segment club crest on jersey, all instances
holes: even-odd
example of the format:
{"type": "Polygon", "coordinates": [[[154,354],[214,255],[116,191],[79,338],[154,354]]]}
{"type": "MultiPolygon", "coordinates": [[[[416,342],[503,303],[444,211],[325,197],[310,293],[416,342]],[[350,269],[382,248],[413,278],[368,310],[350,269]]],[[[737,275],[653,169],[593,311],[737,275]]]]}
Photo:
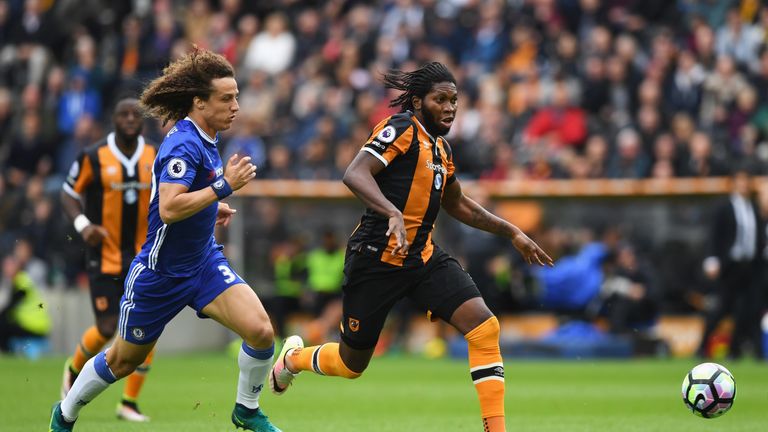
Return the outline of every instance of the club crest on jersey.
{"type": "Polygon", "coordinates": [[[442,186],[443,182],[443,177],[441,173],[437,173],[435,176],[434,181],[434,186],[436,190],[440,190],[442,186]]]}
{"type": "Polygon", "coordinates": [[[186,172],[187,167],[185,161],[179,158],[174,158],[168,163],[167,170],[170,177],[177,178],[182,178],[186,172]]]}
{"type": "Polygon", "coordinates": [[[378,140],[385,143],[392,143],[396,136],[396,131],[393,125],[389,125],[381,130],[377,136],[378,140]]]}
{"type": "Polygon", "coordinates": [[[131,334],[132,332],[132,336],[137,340],[141,340],[145,337],[145,333],[143,329],[139,328],[133,328],[131,334]]]}
{"type": "Polygon", "coordinates": [[[126,204],[130,205],[134,204],[137,200],[137,194],[135,189],[127,189],[124,193],[124,200],[126,204]]]}

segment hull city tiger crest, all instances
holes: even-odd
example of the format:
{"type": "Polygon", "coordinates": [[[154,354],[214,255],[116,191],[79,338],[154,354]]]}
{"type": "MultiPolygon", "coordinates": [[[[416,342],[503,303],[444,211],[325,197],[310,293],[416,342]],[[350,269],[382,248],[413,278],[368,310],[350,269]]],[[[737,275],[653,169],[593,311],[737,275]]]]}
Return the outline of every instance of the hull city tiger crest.
{"type": "Polygon", "coordinates": [[[357,332],[359,329],[360,324],[359,320],[353,318],[349,318],[348,321],[348,326],[352,332],[357,332]]]}

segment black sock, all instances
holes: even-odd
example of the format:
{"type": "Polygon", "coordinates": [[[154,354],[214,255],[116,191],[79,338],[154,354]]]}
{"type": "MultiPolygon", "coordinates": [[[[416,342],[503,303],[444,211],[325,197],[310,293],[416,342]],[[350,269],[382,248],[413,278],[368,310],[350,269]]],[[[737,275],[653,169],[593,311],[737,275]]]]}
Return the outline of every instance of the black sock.
{"type": "Polygon", "coordinates": [[[122,399],[121,402],[121,404],[130,408],[131,408],[137,412],[140,412],[138,408],[137,403],[134,401],[130,401],[126,399],[122,399]]]}

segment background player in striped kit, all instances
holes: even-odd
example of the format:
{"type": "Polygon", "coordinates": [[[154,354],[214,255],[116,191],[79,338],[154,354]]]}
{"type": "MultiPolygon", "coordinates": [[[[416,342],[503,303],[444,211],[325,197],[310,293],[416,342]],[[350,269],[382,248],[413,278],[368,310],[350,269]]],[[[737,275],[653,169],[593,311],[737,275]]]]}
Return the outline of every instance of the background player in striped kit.
{"type": "MultiPolygon", "coordinates": [[[[114,335],[117,327],[120,300],[123,294],[125,278],[131,262],[146,238],[152,164],[156,153],[155,147],[146,142],[142,136],[143,118],[137,98],[124,98],[117,102],[112,118],[115,130],[102,140],[81,152],[73,163],[62,189],[61,200],[66,215],[73,220],[76,229],[86,243],[86,268],[89,279],[89,287],[96,323],[84,332],[74,354],[66,362],[62,381],[61,394],[65,397],[86,361],[99,352],[114,335]]],[[[117,416],[125,420],[142,422],[150,420],[138,409],[137,400],[152,359],[151,352],[146,360],[126,381],[122,399],[117,408],[117,416]]]]}
{"type": "Polygon", "coordinates": [[[505,432],[504,409],[504,369],[499,346],[499,323],[482,298],[474,282],[458,262],[433,243],[431,234],[440,208],[467,225],[508,238],[529,264],[552,265],[552,259],[517,227],[493,215],[463,194],[456,176],[451,149],[443,135],[447,134],[456,115],[458,94],[453,74],[441,63],[431,63],[413,72],[393,71],[384,76],[385,85],[404,92],[390,104],[401,107],[401,112],[380,122],[345,173],[344,182],[367,207],[359,225],[349,240],[344,268],[342,333],[340,342],[304,348],[301,338],[293,335],[287,339],[270,376],[271,390],[279,395],[285,392],[296,374],[305,370],[324,375],[358,378],[367,367],[388,312],[398,300],[408,296],[427,311],[430,317],[443,319],[465,335],[469,348],[470,373],[478,394],[485,432],[505,432]]]}

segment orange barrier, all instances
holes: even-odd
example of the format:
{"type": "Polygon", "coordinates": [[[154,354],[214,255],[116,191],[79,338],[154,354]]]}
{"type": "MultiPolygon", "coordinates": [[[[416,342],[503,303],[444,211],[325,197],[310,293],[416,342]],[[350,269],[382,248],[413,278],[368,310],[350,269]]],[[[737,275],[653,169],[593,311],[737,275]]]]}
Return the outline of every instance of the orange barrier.
{"type": "MultiPolygon", "coordinates": [[[[602,179],[596,180],[519,180],[497,181],[462,181],[462,187],[471,194],[473,190],[480,189],[486,194],[495,198],[562,197],[642,197],[665,196],[716,195],[729,193],[729,177],[713,177],[711,178],[694,178],[619,180],[602,179]]],[[[352,194],[341,181],[262,180],[257,180],[251,182],[236,193],[241,196],[257,197],[329,199],[330,198],[352,198],[352,194]]],[[[768,188],[768,177],[756,177],[754,181],[756,189],[768,188]]]]}

